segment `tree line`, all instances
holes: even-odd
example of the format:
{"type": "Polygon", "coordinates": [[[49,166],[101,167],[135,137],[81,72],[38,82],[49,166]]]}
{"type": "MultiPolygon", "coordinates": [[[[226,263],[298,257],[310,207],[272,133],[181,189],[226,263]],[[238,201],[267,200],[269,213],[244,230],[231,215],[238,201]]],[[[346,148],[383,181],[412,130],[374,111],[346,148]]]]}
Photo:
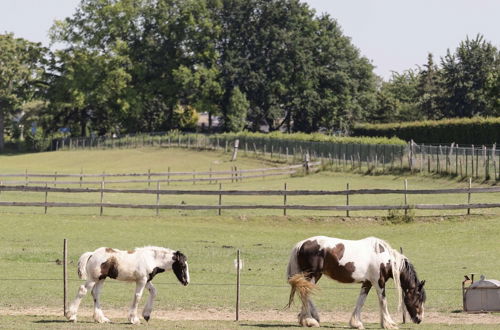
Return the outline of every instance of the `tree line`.
{"type": "MultiPolygon", "coordinates": [[[[317,15],[308,5],[297,0],[82,0],[73,15],[61,21],[56,21],[51,29],[51,40],[63,46],[53,51],[41,45],[7,34],[0,35],[0,131],[6,129],[8,138],[36,140],[64,129],[74,136],[82,136],[172,130],[195,130],[199,112],[208,113],[208,129],[236,132],[243,130],[257,131],[262,130],[292,132],[347,132],[356,123],[500,115],[500,58],[498,49],[480,36],[463,41],[453,54],[450,50],[437,66],[431,54],[423,67],[394,74],[387,83],[374,74],[372,65],[351,42],[335,19],[326,14],[317,15]],[[212,122],[216,116],[221,124],[214,128],[212,122]]],[[[0,133],[0,148],[5,134],[0,133]]]]}

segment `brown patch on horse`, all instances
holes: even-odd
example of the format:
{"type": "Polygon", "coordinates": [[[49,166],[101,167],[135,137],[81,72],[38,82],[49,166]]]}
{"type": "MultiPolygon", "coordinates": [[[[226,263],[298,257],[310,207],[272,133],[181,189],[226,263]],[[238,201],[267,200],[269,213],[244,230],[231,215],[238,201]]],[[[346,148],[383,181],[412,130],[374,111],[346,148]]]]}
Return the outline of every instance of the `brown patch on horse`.
{"type": "Polygon", "coordinates": [[[135,250],[128,250],[127,252],[128,254],[132,254],[135,253],[135,250]]]}
{"type": "Polygon", "coordinates": [[[315,281],[319,280],[322,274],[324,259],[324,250],[320,246],[317,241],[307,240],[309,241],[304,242],[300,248],[297,255],[297,261],[300,268],[304,273],[308,274],[307,276],[311,278],[315,278],[315,281]]]}
{"type": "Polygon", "coordinates": [[[159,273],[165,272],[165,269],[157,267],[156,266],[150,274],[148,274],[148,282],[152,280],[154,277],[155,276],[159,273]]]}
{"type": "Polygon", "coordinates": [[[343,244],[339,243],[333,249],[326,249],[324,260],[324,264],[323,273],[336,280],[342,283],[352,283],[356,281],[351,277],[356,268],[353,262],[349,262],[343,265],[340,265],[340,261],[343,256],[345,248],[343,244]]]}
{"type": "Polygon", "coordinates": [[[107,247],[105,250],[107,253],[116,253],[117,251],[115,249],[107,247]]]}
{"type": "Polygon", "coordinates": [[[108,277],[115,279],[118,277],[118,270],[117,259],[114,257],[112,257],[107,260],[101,264],[101,274],[99,277],[100,280],[104,279],[108,277]]]}
{"type": "Polygon", "coordinates": [[[378,243],[380,244],[375,245],[375,252],[378,253],[383,253],[385,250],[382,244],[378,243]]]}
{"type": "MultiPolygon", "coordinates": [[[[384,289],[385,288],[385,284],[388,280],[388,279],[393,277],[392,271],[392,267],[390,262],[387,262],[387,264],[382,263],[380,264],[379,275],[378,283],[380,287],[384,289]]],[[[383,290],[381,295],[385,296],[385,290],[383,290]]]]}

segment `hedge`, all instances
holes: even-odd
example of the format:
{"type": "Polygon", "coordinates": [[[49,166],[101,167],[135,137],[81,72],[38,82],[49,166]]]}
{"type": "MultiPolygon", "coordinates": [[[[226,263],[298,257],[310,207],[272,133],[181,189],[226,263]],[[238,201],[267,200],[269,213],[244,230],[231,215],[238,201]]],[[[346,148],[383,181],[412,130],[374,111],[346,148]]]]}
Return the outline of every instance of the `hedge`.
{"type": "Polygon", "coordinates": [[[500,141],[500,117],[492,118],[482,118],[477,117],[471,118],[450,119],[435,121],[406,122],[382,124],[360,124],[355,126],[353,130],[353,136],[359,136],[382,137],[396,137],[408,141],[413,140],[418,143],[435,144],[449,144],[453,142],[460,144],[491,145],[500,141]]]}
{"type": "Polygon", "coordinates": [[[285,140],[311,142],[330,142],[338,144],[365,144],[388,145],[406,145],[406,142],[398,138],[394,137],[349,137],[335,136],[318,133],[313,133],[309,134],[305,133],[284,133],[276,131],[277,132],[265,133],[244,132],[238,133],[227,133],[217,134],[217,135],[224,138],[242,138],[246,137],[251,138],[261,138],[285,140]]]}

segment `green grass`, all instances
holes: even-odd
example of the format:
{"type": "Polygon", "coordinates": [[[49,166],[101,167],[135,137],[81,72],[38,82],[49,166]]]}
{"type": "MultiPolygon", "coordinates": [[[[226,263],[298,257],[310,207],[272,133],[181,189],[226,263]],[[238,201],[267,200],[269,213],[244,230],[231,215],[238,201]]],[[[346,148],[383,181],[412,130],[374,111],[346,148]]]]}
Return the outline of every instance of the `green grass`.
{"type": "MultiPolygon", "coordinates": [[[[0,215],[0,308],[9,309],[46,307],[54,309],[62,306],[62,266],[55,261],[62,258],[63,239],[68,238],[69,256],[69,299],[73,298],[80,283],[76,274],[76,262],[81,253],[103,246],[129,249],[137,246],[156,245],[179,249],[187,254],[190,264],[192,284],[186,288],[179,285],[171,273],[161,274],[155,278],[158,293],[155,309],[233,309],[236,294],[234,262],[237,248],[241,250],[244,266],[242,273],[241,306],[243,310],[280,310],[287,302],[289,290],[285,280],[285,270],[290,249],[297,241],[313,235],[326,235],[354,239],[370,236],[378,236],[390,242],[394,248],[402,247],[417,269],[419,277],[427,280],[428,310],[448,313],[462,309],[461,285],[464,273],[486,274],[488,278],[500,278],[500,269],[497,259],[500,215],[494,210],[483,210],[470,217],[459,216],[463,211],[448,211],[446,216],[429,219],[420,215],[433,213],[419,211],[413,223],[392,224],[369,212],[350,212],[357,218],[333,217],[344,213],[322,212],[316,214],[294,211],[287,217],[281,216],[282,211],[223,211],[223,216],[216,216],[214,212],[162,211],[159,217],[146,210],[106,210],[102,218],[95,209],[50,209],[46,216],[41,209],[29,208],[25,209],[1,208],[0,215]]],[[[157,149],[131,150],[62,152],[0,157],[0,169],[3,173],[25,168],[37,172],[54,170],[77,174],[82,166],[86,172],[137,172],[149,168],[156,170],[169,166],[182,169],[184,160],[190,162],[183,168],[205,169],[212,164],[222,164],[229,167],[227,156],[215,153],[157,149]]],[[[348,181],[352,188],[402,188],[403,177],[392,176],[368,176],[326,172],[303,177],[259,179],[224,185],[232,189],[281,189],[285,180],[289,189],[344,189],[348,181]]],[[[360,285],[346,285],[323,279],[320,283],[321,290],[314,299],[321,311],[350,311],[354,308],[360,285]]],[[[126,308],[130,303],[133,293],[133,285],[108,280],[103,291],[103,308],[126,308]]],[[[158,322],[159,327],[197,328],[202,324],[212,328],[253,327],[275,327],[281,324],[241,323],[237,326],[230,322],[158,322]]],[[[22,316],[19,327],[67,327],[60,317],[22,316]]],[[[432,180],[421,177],[409,177],[410,188],[438,188],[464,186],[451,180],[432,180]]],[[[356,196],[350,199],[353,204],[395,202],[402,200],[402,196],[356,196]]],[[[331,197],[289,198],[289,203],[305,204],[310,203],[322,204],[341,203],[344,199],[331,197]]],[[[256,197],[247,196],[244,203],[282,203],[282,198],[256,197]]],[[[263,167],[270,165],[259,160],[240,158],[238,167],[263,167]]],[[[379,307],[374,293],[370,293],[365,310],[377,311],[379,307]]],[[[457,202],[466,200],[466,196],[443,195],[439,201],[457,202]]],[[[189,204],[208,202],[202,196],[182,196],[189,204]]],[[[11,324],[14,329],[17,323],[14,317],[0,316],[0,324],[11,324]]],[[[396,306],[395,290],[390,290],[389,305],[393,312],[396,306]]],[[[1,193],[1,200],[16,200],[20,195],[1,193]]],[[[91,298],[85,297],[81,308],[91,309],[91,298]]],[[[496,198],[477,195],[472,200],[492,201],[496,198]]],[[[199,184],[196,189],[214,189],[215,185],[199,184]]],[[[241,203],[237,198],[225,198],[224,203],[241,203]]],[[[192,189],[192,184],[178,184],[176,188],[192,189]]],[[[121,195],[108,198],[125,198],[133,201],[131,197],[121,195]]],[[[426,197],[430,203],[437,197],[426,197]]],[[[154,203],[154,196],[150,196],[149,203],[154,203]]],[[[418,198],[410,196],[412,202],[418,198]]]]}
{"type": "MultiPolygon", "coordinates": [[[[52,329],[137,329],[137,327],[126,323],[126,319],[118,319],[112,324],[95,324],[90,318],[84,319],[75,325],[67,322],[61,317],[35,316],[0,316],[0,323],[2,328],[11,329],[40,329],[49,327],[52,329]]],[[[298,327],[296,323],[270,321],[270,322],[241,321],[237,322],[231,321],[172,321],[156,320],[152,319],[147,326],[148,329],[261,329],[265,328],[278,329],[305,329],[302,327],[298,327]]],[[[411,324],[400,325],[400,329],[427,329],[431,330],[438,329],[497,329],[499,325],[489,324],[489,325],[425,324],[419,325],[411,324]]],[[[328,329],[344,329],[348,328],[347,323],[333,323],[325,322],[321,326],[328,329]]],[[[364,323],[366,329],[380,329],[379,325],[371,323],[364,323]]]]}

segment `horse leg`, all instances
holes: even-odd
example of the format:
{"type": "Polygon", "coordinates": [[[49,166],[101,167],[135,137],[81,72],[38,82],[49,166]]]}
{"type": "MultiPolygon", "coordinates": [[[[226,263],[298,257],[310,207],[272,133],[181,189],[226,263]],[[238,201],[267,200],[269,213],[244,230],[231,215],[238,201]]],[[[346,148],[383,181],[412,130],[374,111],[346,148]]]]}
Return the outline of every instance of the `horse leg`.
{"type": "Polygon", "coordinates": [[[377,292],[377,293],[379,300],[380,313],[381,321],[381,327],[385,329],[398,329],[398,328],[397,324],[393,321],[388,310],[385,289],[385,283],[380,286],[381,282],[376,282],[375,285],[377,292]]]}
{"type": "Polygon", "coordinates": [[[142,296],[143,291],[147,282],[146,278],[142,279],[141,279],[136,282],[136,288],[135,293],[129,314],[129,321],[133,324],[140,324],[140,320],[138,316],[137,315],[137,310],[138,304],[142,296]]]}
{"type": "Polygon", "coordinates": [[[365,302],[367,295],[371,289],[372,285],[369,281],[365,281],[362,285],[361,291],[358,298],[356,306],[349,323],[350,327],[360,329],[364,329],[363,323],[362,323],[360,314],[363,306],[365,302]]]}
{"type": "Polygon", "coordinates": [[[95,283],[95,282],[91,280],[87,280],[86,283],[80,286],[76,296],[74,300],[71,302],[65,315],[68,320],[75,322],[77,322],[77,312],[82,299],[86,294],[88,290],[92,289],[94,287],[95,283]]]}
{"type": "Polygon", "coordinates": [[[147,288],[150,294],[149,298],[145,306],[142,314],[145,320],[149,321],[153,306],[154,298],[155,298],[157,293],[156,289],[151,282],[147,282],[145,287],[147,288]]]}
{"type": "MultiPolygon", "coordinates": [[[[301,297],[302,302],[302,306],[301,311],[298,316],[300,325],[308,327],[320,327],[320,320],[319,315],[315,306],[312,300],[308,297],[301,297]]],[[[312,283],[316,283],[319,279],[321,275],[316,278],[309,279],[312,283]]]]}
{"type": "Polygon", "coordinates": [[[94,299],[94,313],[93,317],[96,322],[101,323],[108,323],[111,321],[106,317],[105,317],[100,305],[100,294],[104,283],[104,279],[98,281],[92,290],[92,295],[94,299]]]}

